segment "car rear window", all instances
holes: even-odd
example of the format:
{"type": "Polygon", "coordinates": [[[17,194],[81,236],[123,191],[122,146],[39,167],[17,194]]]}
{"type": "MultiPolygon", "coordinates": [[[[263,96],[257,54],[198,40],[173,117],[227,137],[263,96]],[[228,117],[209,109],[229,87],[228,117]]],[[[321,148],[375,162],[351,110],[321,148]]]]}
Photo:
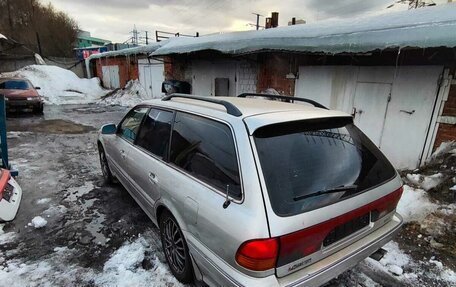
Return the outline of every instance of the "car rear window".
{"type": "Polygon", "coordinates": [[[275,213],[280,216],[290,216],[323,207],[366,191],[394,177],[396,173],[394,168],[379,150],[352,122],[352,118],[331,118],[291,122],[271,125],[260,128],[253,134],[262,170],[272,207],[275,213]]]}
{"type": "Polygon", "coordinates": [[[26,90],[30,88],[30,85],[25,81],[6,81],[1,83],[0,84],[0,89],[11,89],[22,90],[26,90]]]}

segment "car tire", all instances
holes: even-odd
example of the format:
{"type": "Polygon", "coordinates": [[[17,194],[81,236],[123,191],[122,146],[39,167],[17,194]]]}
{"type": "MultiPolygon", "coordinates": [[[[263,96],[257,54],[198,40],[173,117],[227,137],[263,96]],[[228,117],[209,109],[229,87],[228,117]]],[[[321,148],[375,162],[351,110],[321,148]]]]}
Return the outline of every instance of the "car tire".
{"type": "Polygon", "coordinates": [[[159,226],[163,250],[169,267],[174,276],[182,283],[186,284],[193,282],[194,279],[192,263],[187,244],[180,228],[175,218],[168,211],[164,211],[159,220],[159,226]]]}
{"type": "Polygon", "coordinates": [[[99,148],[99,156],[101,168],[103,175],[103,177],[106,183],[111,184],[114,182],[114,178],[110,169],[109,166],[104,149],[103,148],[100,143],[99,148]]]}
{"type": "Polygon", "coordinates": [[[43,104],[42,104],[38,106],[33,109],[33,112],[37,114],[43,114],[44,106],[43,104]]]}

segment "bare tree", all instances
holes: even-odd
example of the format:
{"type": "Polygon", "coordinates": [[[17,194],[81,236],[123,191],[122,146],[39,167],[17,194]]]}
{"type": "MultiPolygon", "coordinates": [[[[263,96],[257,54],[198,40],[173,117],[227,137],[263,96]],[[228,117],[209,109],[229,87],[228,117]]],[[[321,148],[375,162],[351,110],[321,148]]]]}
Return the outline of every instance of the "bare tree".
{"type": "Polygon", "coordinates": [[[437,4],[432,1],[433,0],[428,1],[418,0],[398,0],[400,1],[396,1],[392,4],[387,7],[388,8],[390,8],[396,5],[397,4],[407,4],[409,5],[408,9],[415,9],[428,6],[434,6],[437,4]]]}
{"type": "Polygon", "coordinates": [[[76,39],[78,27],[75,21],[63,12],[58,11],[50,4],[46,6],[42,4],[37,0],[0,0],[0,10],[6,13],[0,13],[0,32],[9,38],[23,44],[25,48],[24,51],[41,53],[46,56],[56,56],[69,57],[73,55],[73,50],[76,39]]]}

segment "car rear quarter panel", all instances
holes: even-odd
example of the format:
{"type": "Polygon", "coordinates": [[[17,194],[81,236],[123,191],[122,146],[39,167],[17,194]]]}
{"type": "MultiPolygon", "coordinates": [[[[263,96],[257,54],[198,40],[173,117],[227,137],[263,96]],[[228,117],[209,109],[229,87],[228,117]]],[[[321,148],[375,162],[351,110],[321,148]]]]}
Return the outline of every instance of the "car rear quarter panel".
{"type": "Polygon", "coordinates": [[[246,128],[241,120],[233,120],[229,124],[233,130],[238,154],[239,168],[241,173],[243,190],[243,199],[234,201],[224,210],[225,195],[223,191],[217,190],[190,176],[182,170],[171,164],[164,165],[164,169],[157,174],[161,191],[161,197],[157,202],[156,207],[165,206],[176,218],[181,228],[188,234],[187,239],[190,249],[208,256],[215,256],[234,268],[239,270],[243,270],[235,261],[235,254],[240,245],[245,241],[258,238],[269,238],[269,233],[262,194],[246,128]]]}

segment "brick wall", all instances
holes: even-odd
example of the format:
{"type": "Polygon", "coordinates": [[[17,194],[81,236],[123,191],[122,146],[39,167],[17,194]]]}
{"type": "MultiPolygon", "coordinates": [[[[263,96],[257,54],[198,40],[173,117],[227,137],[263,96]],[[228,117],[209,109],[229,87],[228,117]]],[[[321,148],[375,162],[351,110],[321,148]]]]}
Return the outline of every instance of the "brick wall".
{"type": "Polygon", "coordinates": [[[256,93],[257,91],[258,73],[258,68],[256,64],[253,62],[243,61],[239,63],[238,70],[238,90],[239,94],[242,93],[256,93]]]}
{"type": "Polygon", "coordinates": [[[295,84],[295,79],[287,79],[286,75],[291,72],[295,74],[297,69],[293,62],[292,56],[284,54],[274,54],[268,53],[261,56],[259,67],[258,79],[257,92],[261,92],[269,88],[273,88],[281,94],[289,95],[294,96],[295,84]]]}
{"type": "Polygon", "coordinates": [[[137,59],[135,56],[130,56],[128,57],[120,57],[104,58],[100,58],[96,59],[95,72],[97,77],[101,79],[103,78],[102,70],[102,66],[119,66],[119,80],[121,88],[125,87],[126,83],[131,80],[139,79],[139,72],[138,68],[137,59]]]}
{"type": "MultiPolygon", "coordinates": [[[[438,147],[442,142],[449,141],[456,141],[456,123],[442,123],[442,120],[439,124],[439,128],[437,132],[434,148],[438,147]]],[[[456,83],[450,86],[448,98],[445,103],[443,111],[442,116],[449,119],[456,117],[456,83]]]]}
{"type": "Polygon", "coordinates": [[[191,65],[190,65],[188,60],[181,58],[164,57],[164,64],[165,80],[176,80],[185,81],[191,83],[191,75],[189,75],[191,69],[191,65]]]}

